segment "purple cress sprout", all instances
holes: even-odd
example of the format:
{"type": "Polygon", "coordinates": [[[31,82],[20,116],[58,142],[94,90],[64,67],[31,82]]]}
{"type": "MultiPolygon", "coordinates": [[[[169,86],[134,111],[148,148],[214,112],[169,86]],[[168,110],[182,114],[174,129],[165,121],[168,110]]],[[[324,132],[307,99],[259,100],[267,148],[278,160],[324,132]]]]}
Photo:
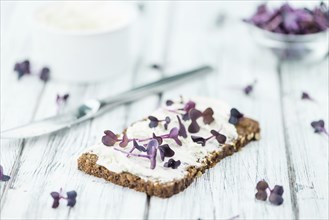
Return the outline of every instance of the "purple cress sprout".
{"type": "Polygon", "coordinates": [[[165,157],[170,157],[174,156],[175,152],[170,148],[168,144],[163,144],[165,145],[160,145],[158,148],[160,152],[160,156],[162,161],[164,161],[165,157]]]}
{"type": "Polygon", "coordinates": [[[229,122],[230,123],[234,125],[236,125],[239,121],[242,117],[243,119],[243,114],[239,112],[236,108],[232,108],[230,111],[230,115],[229,122]]]}
{"type": "Polygon", "coordinates": [[[158,146],[159,145],[157,140],[156,139],[152,139],[148,142],[147,146],[147,150],[146,151],[147,155],[142,154],[138,154],[126,152],[120,149],[116,148],[113,148],[116,150],[128,155],[129,156],[133,156],[146,158],[150,160],[150,167],[151,169],[155,169],[156,165],[156,158],[158,146]]]}
{"type": "Polygon", "coordinates": [[[61,96],[62,95],[57,94],[56,99],[57,109],[57,113],[60,113],[61,109],[62,111],[67,102],[69,97],[69,94],[65,94],[61,96]]]}
{"type": "Polygon", "coordinates": [[[166,131],[168,128],[168,126],[171,121],[169,117],[168,116],[166,117],[164,118],[166,119],[160,120],[157,118],[153,116],[149,116],[148,118],[150,121],[149,126],[150,128],[154,128],[157,127],[160,122],[164,122],[164,127],[166,131]]]}
{"type": "Polygon", "coordinates": [[[184,137],[182,138],[187,138],[187,134],[186,129],[179,116],[177,114],[177,118],[179,125],[179,130],[178,135],[184,137]]]}
{"type": "Polygon", "coordinates": [[[39,79],[45,82],[47,82],[50,78],[50,69],[47,67],[43,67],[40,72],[39,79]]]}
{"type": "Polygon", "coordinates": [[[319,121],[315,121],[311,122],[311,126],[313,127],[315,133],[323,133],[329,137],[329,133],[328,132],[325,128],[325,125],[324,120],[317,120],[319,121]]]}
{"type": "Polygon", "coordinates": [[[10,176],[4,174],[3,172],[3,168],[0,164],[0,181],[8,181],[10,178],[10,176]]]}
{"type": "Polygon", "coordinates": [[[109,130],[105,130],[104,133],[105,134],[102,138],[102,143],[107,146],[113,146],[118,140],[118,139],[117,135],[113,133],[113,132],[109,130]]]}
{"type": "Polygon", "coordinates": [[[152,134],[154,135],[150,138],[140,139],[130,139],[124,134],[121,140],[118,136],[111,131],[109,130],[104,131],[104,135],[105,134],[102,138],[102,143],[106,146],[114,146],[118,141],[120,146],[121,147],[125,147],[129,144],[128,143],[134,140],[138,141],[139,142],[150,141],[151,139],[155,139],[160,144],[162,144],[163,139],[172,139],[180,146],[182,146],[182,142],[180,141],[178,137],[179,135],[179,129],[175,127],[171,129],[169,133],[157,136],[158,135],[152,134]]]}
{"type": "Polygon", "coordinates": [[[244,86],[243,92],[247,95],[251,94],[252,90],[253,91],[255,84],[256,86],[257,80],[254,80],[252,84],[250,84],[245,87],[244,86]]]}
{"type": "Polygon", "coordinates": [[[57,208],[59,205],[60,200],[63,199],[67,200],[67,206],[72,207],[74,207],[76,203],[76,199],[77,195],[76,191],[70,191],[66,193],[66,198],[63,194],[63,192],[62,187],[59,192],[51,192],[50,194],[54,201],[53,200],[52,208],[57,208]]]}
{"type": "Polygon", "coordinates": [[[29,60],[25,60],[21,62],[17,62],[14,66],[14,70],[17,74],[18,75],[18,79],[20,79],[25,75],[31,74],[30,65],[30,64],[29,60]]]}
{"type": "Polygon", "coordinates": [[[25,75],[37,75],[41,81],[47,82],[49,80],[50,76],[50,69],[47,67],[43,67],[40,71],[39,73],[33,73],[31,72],[31,68],[30,61],[28,60],[23,60],[25,61],[15,63],[14,67],[14,71],[17,73],[18,79],[20,79],[25,75]]]}
{"type": "Polygon", "coordinates": [[[276,205],[280,205],[283,203],[283,199],[282,196],[284,192],[284,190],[282,186],[277,185],[276,184],[272,190],[270,189],[268,183],[264,180],[262,180],[258,182],[256,186],[257,194],[256,192],[255,197],[257,200],[266,201],[268,197],[267,191],[268,189],[270,193],[269,197],[269,201],[273,204],[276,205]]]}
{"type": "Polygon", "coordinates": [[[192,141],[198,144],[202,144],[200,145],[205,146],[206,142],[211,139],[214,138],[219,142],[217,143],[224,144],[225,144],[226,140],[226,136],[214,130],[211,130],[211,134],[213,134],[207,138],[199,137],[201,136],[196,136],[192,135],[191,137],[192,141]]]}
{"type": "Polygon", "coordinates": [[[166,103],[167,106],[170,106],[174,104],[175,103],[171,100],[167,100],[166,103]]]}
{"type": "Polygon", "coordinates": [[[191,123],[188,128],[188,131],[191,133],[195,133],[199,132],[200,128],[200,127],[197,122],[197,119],[201,117],[203,117],[203,120],[204,124],[209,124],[214,121],[213,115],[214,113],[212,109],[210,108],[208,108],[202,112],[196,109],[191,109],[189,112],[189,118],[191,119],[191,123]]]}
{"type": "Polygon", "coordinates": [[[304,100],[315,101],[307,92],[302,92],[301,99],[304,100]]]}
{"type": "Polygon", "coordinates": [[[166,161],[164,164],[164,167],[173,168],[171,169],[176,169],[181,165],[181,161],[179,160],[175,161],[174,159],[169,159],[167,163],[166,161]]]}

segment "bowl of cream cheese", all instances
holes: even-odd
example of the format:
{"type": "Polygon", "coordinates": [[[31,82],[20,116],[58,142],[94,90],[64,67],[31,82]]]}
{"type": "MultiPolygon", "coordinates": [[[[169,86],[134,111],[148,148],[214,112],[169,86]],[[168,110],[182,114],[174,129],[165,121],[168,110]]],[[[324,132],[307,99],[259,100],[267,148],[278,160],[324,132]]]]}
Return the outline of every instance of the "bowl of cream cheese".
{"type": "Polygon", "coordinates": [[[136,6],[130,3],[119,2],[115,1],[60,1],[56,2],[49,2],[37,8],[34,13],[33,18],[33,23],[35,28],[33,39],[33,58],[38,62],[46,64],[51,68],[53,79],[84,83],[102,81],[126,72],[133,58],[132,46],[132,39],[135,22],[138,16],[138,12],[136,6]]]}

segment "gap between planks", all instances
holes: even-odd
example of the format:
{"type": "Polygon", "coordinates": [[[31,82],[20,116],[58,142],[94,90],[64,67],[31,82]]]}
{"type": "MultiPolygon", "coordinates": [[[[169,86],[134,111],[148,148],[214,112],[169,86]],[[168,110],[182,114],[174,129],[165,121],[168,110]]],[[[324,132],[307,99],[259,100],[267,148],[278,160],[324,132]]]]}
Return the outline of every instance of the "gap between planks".
{"type": "Polygon", "coordinates": [[[279,83],[280,100],[281,112],[281,118],[282,124],[284,128],[284,138],[286,154],[287,167],[288,171],[289,183],[291,198],[291,202],[293,210],[294,218],[295,219],[299,219],[299,210],[296,193],[294,189],[296,184],[296,176],[295,169],[292,162],[291,157],[292,152],[291,149],[290,144],[288,140],[289,138],[287,132],[287,127],[286,125],[287,121],[284,112],[285,106],[284,108],[285,103],[283,101],[284,93],[283,88],[283,84],[282,69],[283,61],[280,59],[278,59],[277,68],[277,72],[279,83]]]}

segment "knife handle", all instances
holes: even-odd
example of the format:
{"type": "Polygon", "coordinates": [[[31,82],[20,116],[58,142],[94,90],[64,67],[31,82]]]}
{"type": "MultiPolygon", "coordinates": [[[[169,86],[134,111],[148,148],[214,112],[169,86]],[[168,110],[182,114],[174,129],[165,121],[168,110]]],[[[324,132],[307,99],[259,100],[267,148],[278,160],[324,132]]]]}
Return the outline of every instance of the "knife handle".
{"type": "Polygon", "coordinates": [[[110,105],[110,106],[123,104],[124,103],[128,103],[151,94],[154,94],[162,92],[173,86],[178,85],[200,76],[210,73],[213,69],[211,66],[205,65],[192,70],[171,76],[163,78],[157,81],[147,84],[145,84],[122,93],[121,94],[100,100],[101,108],[110,105]]]}

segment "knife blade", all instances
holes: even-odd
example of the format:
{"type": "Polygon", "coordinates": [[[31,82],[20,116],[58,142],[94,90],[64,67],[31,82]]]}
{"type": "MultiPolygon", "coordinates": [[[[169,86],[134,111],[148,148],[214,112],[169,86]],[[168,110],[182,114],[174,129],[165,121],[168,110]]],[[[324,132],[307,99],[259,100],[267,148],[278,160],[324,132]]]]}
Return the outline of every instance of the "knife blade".
{"type": "Polygon", "coordinates": [[[1,138],[27,138],[39,136],[57,131],[87,120],[98,116],[117,106],[135,101],[148,95],[162,92],[171,87],[188,81],[197,77],[202,76],[212,71],[212,67],[206,65],[198,68],[158,80],[132,89],[114,96],[99,100],[97,99],[88,100],[73,110],[67,113],[50,117],[18,127],[7,130],[1,132],[1,138]]]}

